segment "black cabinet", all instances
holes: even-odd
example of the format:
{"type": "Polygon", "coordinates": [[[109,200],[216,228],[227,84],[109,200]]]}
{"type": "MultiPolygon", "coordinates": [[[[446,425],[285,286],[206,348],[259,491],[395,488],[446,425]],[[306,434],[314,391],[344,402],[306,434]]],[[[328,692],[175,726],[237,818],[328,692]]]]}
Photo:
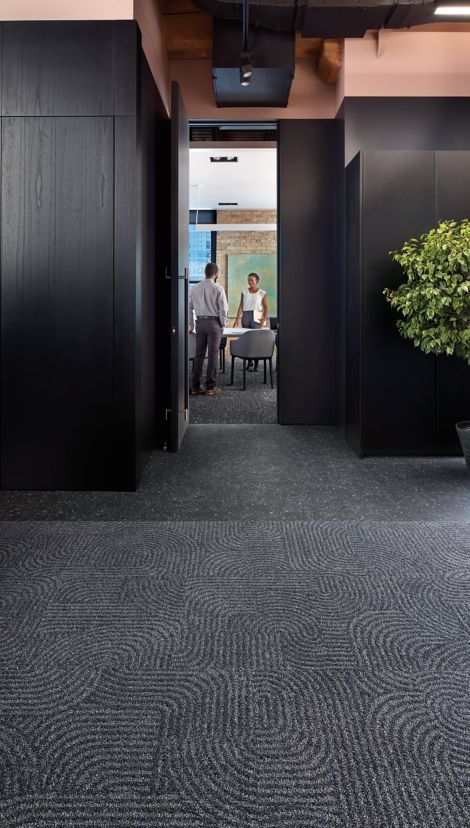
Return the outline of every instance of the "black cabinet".
{"type": "Polygon", "coordinates": [[[1,137],[0,372],[0,484],[3,489],[136,489],[142,464],[155,441],[155,235],[155,124],[162,115],[158,94],[142,53],[138,25],[130,22],[53,22],[1,24],[2,65],[1,86],[1,137]]]}
{"type": "Polygon", "coordinates": [[[470,416],[470,369],[462,360],[425,355],[399,336],[396,326],[396,315],[385,301],[383,288],[398,286],[404,278],[400,267],[392,261],[389,252],[402,246],[405,240],[427,231],[440,219],[470,216],[470,152],[392,151],[359,153],[346,168],[346,207],[347,227],[346,260],[346,438],[359,455],[445,454],[459,451],[454,428],[455,421],[470,416]]]}

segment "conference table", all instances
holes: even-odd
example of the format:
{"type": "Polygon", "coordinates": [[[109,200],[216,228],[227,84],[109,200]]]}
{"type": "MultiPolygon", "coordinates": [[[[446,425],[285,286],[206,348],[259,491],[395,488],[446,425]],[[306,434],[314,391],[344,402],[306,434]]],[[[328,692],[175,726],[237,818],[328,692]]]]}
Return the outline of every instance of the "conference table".
{"type": "Polygon", "coordinates": [[[266,326],[266,327],[254,329],[253,328],[231,327],[225,327],[223,331],[224,336],[237,338],[241,335],[249,331],[254,330],[259,330],[266,331],[271,329],[266,326]]]}

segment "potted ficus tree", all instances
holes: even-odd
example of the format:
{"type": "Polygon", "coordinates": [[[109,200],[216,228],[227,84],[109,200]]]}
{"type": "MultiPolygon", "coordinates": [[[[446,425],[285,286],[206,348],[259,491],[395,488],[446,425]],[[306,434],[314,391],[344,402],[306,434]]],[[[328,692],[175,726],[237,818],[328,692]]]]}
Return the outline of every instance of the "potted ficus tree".
{"type": "MultiPolygon", "coordinates": [[[[417,239],[413,238],[406,242],[401,249],[390,254],[402,268],[408,279],[395,290],[385,288],[384,293],[388,302],[402,316],[397,322],[397,327],[401,335],[427,354],[455,356],[462,358],[470,365],[470,219],[459,221],[444,221],[417,239]]],[[[468,468],[470,472],[470,419],[456,424],[457,431],[468,468]]]]}

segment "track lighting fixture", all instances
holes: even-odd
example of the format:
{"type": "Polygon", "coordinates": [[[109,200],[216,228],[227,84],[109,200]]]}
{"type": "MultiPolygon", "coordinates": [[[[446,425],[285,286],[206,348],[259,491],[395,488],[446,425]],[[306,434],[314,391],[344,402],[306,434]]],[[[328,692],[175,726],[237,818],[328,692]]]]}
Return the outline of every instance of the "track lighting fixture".
{"type": "Polygon", "coordinates": [[[242,38],[242,46],[240,70],[240,85],[249,87],[253,73],[253,67],[251,63],[251,58],[248,49],[249,10],[249,0],[243,0],[242,38]]]}

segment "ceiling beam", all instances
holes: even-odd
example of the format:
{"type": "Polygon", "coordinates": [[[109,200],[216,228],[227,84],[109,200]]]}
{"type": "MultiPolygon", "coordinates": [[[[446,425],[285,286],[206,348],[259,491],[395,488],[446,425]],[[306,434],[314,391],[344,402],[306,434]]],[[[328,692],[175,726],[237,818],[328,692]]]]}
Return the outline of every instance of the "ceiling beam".
{"type": "Polygon", "coordinates": [[[326,83],[332,85],[336,84],[341,69],[343,58],[343,41],[339,39],[325,39],[322,42],[317,64],[317,75],[326,83]]]}
{"type": "MultiPolygon", "coordinates": [[[[164,14],[165,42],[169,59],[186,60],[212,58],[213,36],[213,18],[210,14],[199,10],[195,12],[188,12],[164,14]]],[[[171,0],[172,4],[177,0],[171,0]]]]}

